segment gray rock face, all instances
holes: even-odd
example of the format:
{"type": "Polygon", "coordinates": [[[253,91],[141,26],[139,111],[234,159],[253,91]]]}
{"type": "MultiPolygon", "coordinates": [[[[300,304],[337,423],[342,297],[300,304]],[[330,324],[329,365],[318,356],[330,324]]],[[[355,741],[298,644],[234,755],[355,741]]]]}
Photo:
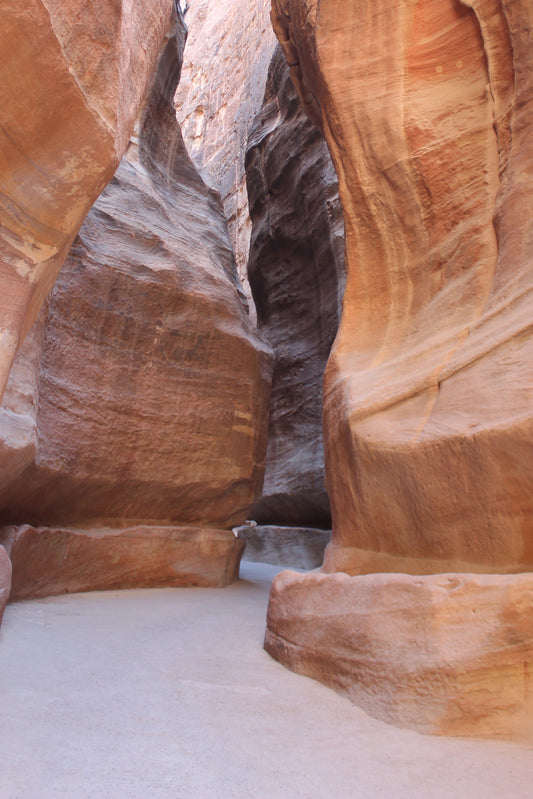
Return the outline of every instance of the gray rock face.
{"type": "Polygon", "coordinates": [[[252,525],[244,525],[234,529],[238,537],[246,543],[246,548],[243,555],[243,560],[285,566],[300,569],[314,569],[320,567],[323,562],[325,549],[331,538],[331,532],[309,528],[252,525]]]}
{"type": "Polygon", "coordinates": [[[266,470],[263,495],[250,512],[251,518],[263,524],[289,524],[328,528],[330,524],[329,502],[324,483],[324,464],[321,417],[323,372],[338,326],[344,282],[344,227],[335,172],[323,137],[306,116],[290,80],[289,70],[279,48],[271,61],[263,108],[251,132],[246,159],[247,180],[252,228],[249,268],[249,279],[257,309],[259,327],[274,349],[275,359],[271,401],[266,470]]]}

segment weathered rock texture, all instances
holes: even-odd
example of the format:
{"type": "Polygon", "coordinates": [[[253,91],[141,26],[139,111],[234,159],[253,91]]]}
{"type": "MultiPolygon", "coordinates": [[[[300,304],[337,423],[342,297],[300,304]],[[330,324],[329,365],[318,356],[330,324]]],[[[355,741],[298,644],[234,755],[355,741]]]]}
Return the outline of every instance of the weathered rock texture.
{"type": "Polygon", "coordinates": [[[249,278],[256,307],[259,327],[274,349],[274,362],[266,469],[262,497],[250,511],[250,517],[261,523],[321,526],[327,529],[331,524],[329,502],[324,483],[324,462],[322,432],[322,383],[324,370],[338,326],[344,281],[343,252],[343,223],[336,176],[323,136],[309,120],[302,108],[289,76],[289,69],[279,46],[271,63],[263,108],[251,131],[246,159],[247,182],[252,228],[249,267],[249,278]]]}
{"type": "Polygon", "coordinates": [[[36,454],[38,437],[37,422],[39,375],[40,358],[45,324],[48,313],[48,304],[46,301],[36,321],[26,336],[15,356],[0,409],[0,485],[9,485],[32,462],[36,454]]]}
{"type": "MultiPolygon", "coordinates": [[[[524,0],[390,0],[342,2],[342,25],[338,0],[273,0],[273,21],[307,111],[323,127],[339,179],[340,194],[345,215],[347,283],[339,332],[326,370],[324,393],[326,477],[332,507],[333,535],[323,569],[357,574],[375,569],[419,573],[446,571],[513,572],[533,570],[533,375],[531,309],[533,243],[532,6],[524,0]]],[[[388,577],[351,580],[343,576],[291,578],[275,587],[269,628],[295,645],[275,647],[276,655],[298,669],[314,657],[318,679],[340,683],[372,713],[382,713],[389,698],[394,703],[388,719],[426,729],[499,735],[520,725],[531,708],[528,680],[532,663],[531,577],[473,577],[459,577],[461,602],[441,586],[444,578],[388,577]],[[414,597],[398,614],[407,620],[387,645],[380,624],[385,626],[399,587],[414,597]],[[382,668],[399,687],[388,691],[378,672],[382,668]],[[305,616],[309,621],[305,634],[295,632],[305,616]],[[387,667],[385,645],[396,663],[387,667]],[[423,686],[434,686],[436,701],[423,686]]]]}
{"type": "Polygon", "coordinates": [[[342,574],[299,574],[284,571],[274,579],[268,611],[265,645],[269,652],[295,670],[330,685],[382,720],[432,733],[533,739],[533,574],[511,576],[446,574],[418,577],[396,574],[377,574],[353,577],[342,574]]]}
{"type": "Polygon", "coordinates": [[[270,0],[192,0],[187,11],[186,19],[189,32],[181,80],[175,98],[178,117],[186,145],[196,165],[208,173],[210,181],[221,195],[228,224],[230,238],[243,284],[247,283],[246,269],[248,257],[250,229],[246,191],[244,161],[249,128],[262,104],[268,67],[275,45],[275,39],[269,19],[270,0]]]}
{"type": "Polygon", "coordinates": [[[334,541],[326,560],[327,568],[358,572],[366,550],[401,557],[401,569],[424,572],[440,559],[468,563],[492,572],[533,568],[533,376],[531,310],[533,239],[533,175],[531,3],[506,0],[400,2],[389,0],[366,4],[353,0],[343,6],[343,26],[335,25],[337,4],[332,1],[281,0],[275,4],[274,20],[297,76],[320,105],[326,135],[339,178],[346,228],[347,283],[339,335],[327,371],[325,387],[325,428],[327,476],[334,521],[334,541]]]}
{"type": "Polygon", "coordinates": [[[11,595],[12,600],[86,591],[167,586],[172,587],[192,586],[223,587],[238,578],[240,557],[244,548],[244,542],[237,541],[232,531],[167,526],[157,527],[140,526],[118,530],[109,528],[81,530],[38,528],[26,526],[5,528],[0,533],[0,539],[9,553],[13,568],[11,595]]]}
{"type": "Polygon", "coordinates": [[[5,549],[0,545],[0,625],[2,621],[4,612],[10,594],[12,574],[12,568],[10,559],[5,549]]]}
{"type": "MultiPolygon", "coordinates": [[[[12,472],[7,461],[0,488],[0,511],[3,522],[15,524],[124,527],[140,521],[199,527],[228,528],[243,521],[261,486],[264,464],[271,364],[270,352],[250,323],[235,267],[219,196],[206,187],[186,153],[177,124],[173,103],[185,33],[182,19],[175,19],[175,35],[169,37],[139,131],[138,145],[123,159],[117,173],[89,213],[51,295],[40,350],[27,366],[28,404],[25,438],[12,447],[12,472]]],[[[81,542],[78,558],[92,559],[94,540],[81,542]]],[[[110,545],[109,563],[113,562],[114,539],[98,539],[98,549],[110,545]]],[[[39,557],[46,542],[53,550],[56,539],[53,534],[40,544],[39,557]]],[[[239,553],[241,545],[231,534],[227,542],[239,553]]],[[[38,535],[33,533],[25,549],[37,544],[38,535]]],[[[179,540],[174,540],[172,558],[176,559],[179,540]]],[[[109,585],[114,580],[108,567],[105,579],[109,585]]],[[[125,583],[119,563],[117,583],[125,583]]],[[[144,544],[134,551],[144,559],[144,544]]],[[[91,580],[79,577],[86,588],[91,580]]],[[[136,574],[143,575],[140,562],[136,574]]]]}
{"type": "Polygon", "coordinates": [[[249,524],[234,528],[238,538],[247,544],[243,556],[243,560],[302,569],[314,569],[322,566],[325,549],[330,540],[331,535],[329,531],[307,528],[255,525],[249,524]]]}
{"type": "Polygon", "coordinates": [[[158,58],[171,15],[172,0],[140,0],[134,3],[104,0],[93,6],[76,0],[7,0],[2,6],[2,24],[0,28],[0,200],[0,401],[17,347],[32,324],[91,205],[112,176],[125,149],[158,58]]]}

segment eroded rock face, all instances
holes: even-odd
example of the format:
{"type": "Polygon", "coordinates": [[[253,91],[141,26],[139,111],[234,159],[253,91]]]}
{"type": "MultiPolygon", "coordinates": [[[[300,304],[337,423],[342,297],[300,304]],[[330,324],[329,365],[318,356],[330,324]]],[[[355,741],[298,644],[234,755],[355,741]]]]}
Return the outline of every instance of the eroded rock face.
{"type": "Polygon", "coordinates": [[[417,577],[399,574],[375,574],[352,578],[344,574],[298,574],[287,571],[277,575],[273,583],[267,618],[266,650],[294,670],[319,680],[345,694],[372,715],[389,722],[428,733],[533,739],[533,693],[530,686],[533,664],[533,574],[509,576],[446,574],[417,577]]]}
{"type": "MultiPolygon", "coordinates": [[[[209,587],[224,587],[238,578],[240,557],[245,543],[237,540],[232,532],[224,530],[164,526],[139,526],[121,529],[103,528],[80,529],[36,528],[25,526],[0,529],[0,539],[9,553],[13,567],[11,600],[32,598],[86,591],[137,588],[198,586],[209,587]]],[[[4,550],[0,546],[0,556],[4,550]]]]}
{"type": "Polygon", "coordinates": [[[94,6],[77,0],[29,0],[21,4],[18,0],[8,0],[3,4],[0,37],[0,199],[0,401],[17,348],[35,319],[53,283],[85,215],[114,172],[125,149],[156,64],[171,15],[172,0],[141,0],[134,4],[105,0],[94,6]]]}
{"type": "Polygon", "coordinates": [[[467,575],[428,577],[381,575],[352,578],[337,574],[280,578],[274,588],[266,646],[284,663],[344,690],[373,714],[426,731],[491,735],[532,734],[531,719],[531,575],[505,577],[502,572],[533,571],[533,376],[531,310],[533,231],[532,41],[530,35],[533,10],[525,0],[346,1],[340,26],[336,0],[273,0],[273,21],[307,112],[323,127],[338,176],[345,221],[347,281],[340,328],[326,371],[324,390],[326,477],[333,515],[333,537],[323,565],[326,572],[396,571],[417,574],[446,571],[495,572],[494,577],[467,575]]]}
{"type": "Polygon", "coordinates": [[[140,130],[138,144],[122,162],[116,174],[87,217],[53,291],[40,354],[36,452],[31,462],[15,480],[4,479],[0,494],[3,523],[98,525],[103,520],[114,526],[124,526],[130,520],[225,528],[242,522],[261,485],[264,464],[270,376],[270,352],[249,321],[227,235],[226,225],[218,195],[206,187],[187,155],[176,122],[172,99],[178,78],[184,35],[183,21],[176,20],[176,34],[168,41],[140,130]]]}
{"type": "Polygon", "coordinates": [[[221,193],[230,237],[241,279],[246,285],[250,227],[246,189],[244,161],[249,128],[262,105],[268,68],[275,45],[275,39],[269,19],[270,0],[192,0],[187,10],[186,19],[189,32],[181,80],[175,98],[178,117],[186,145],[196,165],[206,172],[212,185],[221,193]]]}
{"type": "Polygon", "coordinates": [[[257,312],[259,328],[274,348],[274,362],[266,469],[262,497],[250,511],[250,517],[264,524],[292,524],[331,527],[329,502],[324,483],[324,463],[322,433],[322,383],[324,370],[338,326],[344,281],[343,254],[343,223],[336,176],[323,136],[309,120],[302,108],[289,76],[289,69],[279,46],[271,63],[263,108],[251,131],[246,159],[247,182],[252,228],[249,266],[249,277],[257,312]]]}
{"type": "Polygon", "coordinates": [[[439,559],[497,572],[533,569],[533,375],[531,317],[533,230],[530,210],[533,196],[532,75],[531,4],[501,0],[400,2],[385,0],[368,5],[354,0],[344,5],[342,26],[335,26],[334,1],[279,0],[273,15],[302,86],[317,99],[339,180],[346,225],[347,282],[342,321],[325,380],[325,429],[327,477],[333,515],[333,543],[326,558],[326,568],[358,573],[368,551],[398,557],[402,571],[438,571],[439,559]]]}

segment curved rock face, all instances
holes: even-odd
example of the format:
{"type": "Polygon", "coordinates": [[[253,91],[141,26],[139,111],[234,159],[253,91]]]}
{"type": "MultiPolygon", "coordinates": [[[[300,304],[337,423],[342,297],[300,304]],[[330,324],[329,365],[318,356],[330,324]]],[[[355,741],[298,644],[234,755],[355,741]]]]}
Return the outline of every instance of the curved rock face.
{"type": "Polygon", "coordinates": [[[375,574],[353,577],[342,574],[298,574],[287,571],[277,575],[273,583],[268,613],[265,649],[292,669],[322,682],[343,693],[374,716],[388,722],[434,734],[533,739],[533,694],[530,688],[533,665],[533,574],[499,575],[445,574],[415,577],[401,574],[375,574]]]}
{"type": "Polygon", "coordinates": [[[189,31],[181,80],[175,98],[178,118],[187,148],[195,164],[208,174],[210,182],[221,194],[230,237],[241,279],[246,286],[250,231],[244,161],[249,129],[262,104],[268,68],[276,42],[269,18],[270,0],[193,0],[187,9],[186,20],[189,31]]]}
{"type": "Polygon", "coordinates": [[[524,0],[387,0],[342,2],[328,0],[273,0],[273,21],[307,112],[322,125],[337,172],[345,220],[347,282],[340,328],[324,377],[324,412],[327,485],[332,506],[333,536],[324,564],[325,575],[280,575],[273,587],[267,625],[266,648],[290,667],[343,690],[375,716],[425,731],[464,734],[533,736],[530,677],[533,660],[531,625],[531,575],[501,575],[533,569],[533,377],[531,311],[533,243],[533,143],[532,6],[524,0]],[[442,571],[495,572],[493,576],[466,574],[414,577],[442,571]],[[408,573],[350,576],[377,570],[408,573]]]}
{"type": "Polygon", "coordinates": [[[0,396],[1,400],[16,350],[31,325],[53,283],[85,215],[114,172],[125,149],[156,64],[171,15],[173,0],[140,0],[134,3],[104,1],[94,6],[78,0],[29,0],[22,4],[15,0],[3,3],[0,36],[0,211],[0,396]]]}
{"type": "Polygon", "coordinates": [[[533,569],[533,375],[531,317],[533,226],[530,213],[533,194],[532,77],[531,4],[514,0],[495,0],[400,2],[385,0],[367,4],[354,0],[343,5],[343,26],[336,26],[337,0],[274,0],[274,22],[311,114],[320,114],[339,179],[346,229],[347,283],[340,331],[326,373],[324,414],[328,487],[333,511],[333,542],[326,557],[326,569],[364,572],[369,553],[388,556],[385,568],[415,572],[438,571],[442,560],[470,569],[499,572],[533,569]]]}
{"type": "Polygon", "coordinates": [[[263,108],[251,130],[246,158],[247,182],[252,231],[248,271],[260,329],[274,349],[274,362],[266,469],[262,497],[250,510],[251,517],[264,524],[295,524],[329,528],[331,524],[329,502],[324,483],[324,465],[322,431],[322,381],[325,366],[338,325],[344,278],[343,258],[344,230],[336,176],[323,136],[309,120],[302,108],[289,76],[289,69],[279,46],[271,62],[263,108]]]}
{"type": "Polygon", "coordinates": [[[127,520],[154,520],[195,526],[226,527],[242,522],[261,485],[264,464],[271,363],[270,352],[251,325],[236,272],[219,197],[205,186],[187,155],[177,125],[172,100],[179,74],[185,27],[178,21],[177,35],[168,40],[140,129],[138,146],[121,163],[117,173],[89,213],[53,291],[40,354],[36,452],[22,474],[5,475],[0,491],[1,516],[5,523],[97,525],[98,519],[120,527],[127,520]]]}

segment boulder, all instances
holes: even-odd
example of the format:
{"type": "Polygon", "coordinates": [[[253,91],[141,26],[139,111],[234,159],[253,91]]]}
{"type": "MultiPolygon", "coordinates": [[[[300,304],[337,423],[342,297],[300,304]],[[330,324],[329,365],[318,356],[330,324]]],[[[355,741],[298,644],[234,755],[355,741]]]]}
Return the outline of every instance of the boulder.
{"type": "Polygon", "coordinates": [[[533,741],[533,574],[507,576],[458,574],[415,576],[399,574],[376,574],[354,577],[343,574],[298,574],[286,570],[274,578],[268,610],[265,647],[273,656],[298,673],[317,679],[344,694],[376,718],[426,733],[514,738],[533,741]]]}
{"type": "Polygon", "coordinates": [[[245,544],[237,540],[233,533],[225,530],[163,526],[139,526],[121,529],[101,528],[82,529],[38,528],[24,525],[0,529],[0,539],[10,555],[13,568],[11,600],[24,599],[86,591],[137,588],[198,586],[209,587],[222,587],[238,579],[240,558],[245,544]]]}
{"type": "Polygon", "coordinates": [[[248,524],[234,528],[238,538],[244,541],[246,545],[243,556],[243,560],[262,563],[266,563],[300,569],[314,569],[320,567],[323,562],[325,548],[330,540],[331,532],[319,529],[291,527],[256,525],[248,524]]]}

